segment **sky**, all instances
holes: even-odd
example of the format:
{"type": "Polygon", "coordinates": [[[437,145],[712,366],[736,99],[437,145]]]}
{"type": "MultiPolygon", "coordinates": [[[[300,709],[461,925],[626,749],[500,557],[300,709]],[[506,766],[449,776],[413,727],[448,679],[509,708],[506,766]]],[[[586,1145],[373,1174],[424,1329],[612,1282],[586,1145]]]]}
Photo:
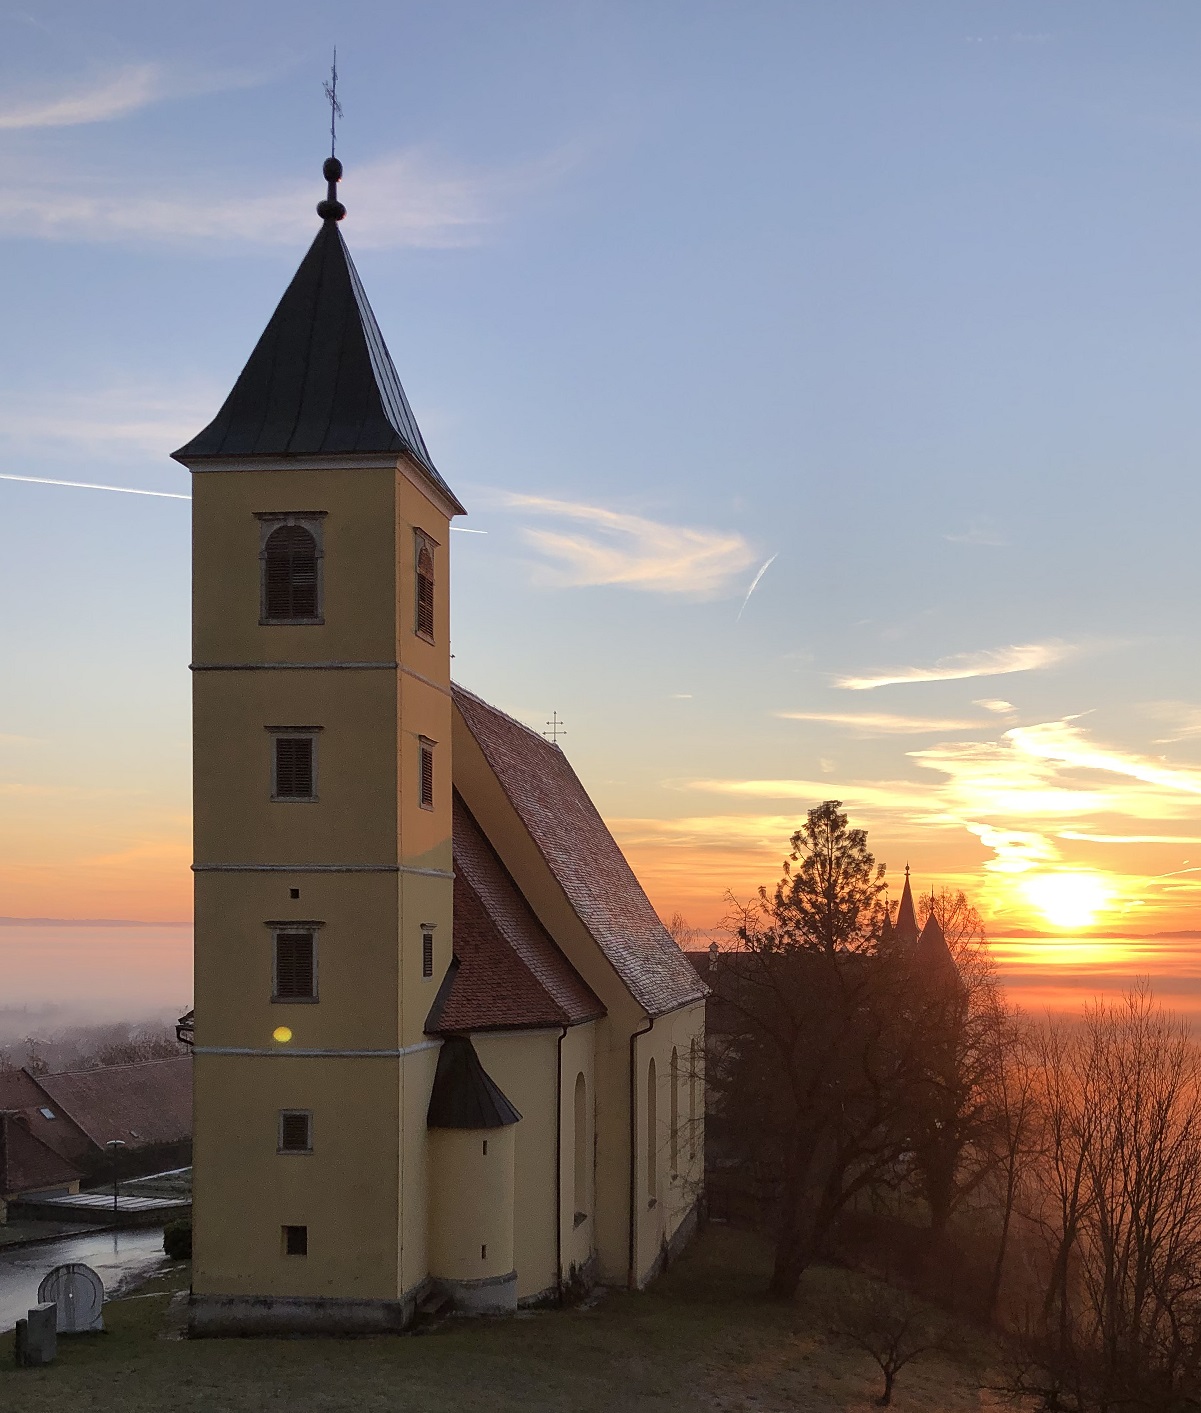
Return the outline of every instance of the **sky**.
{"type": "Polygon", "coordinates": [[[5,336],[0,342],[0,905],[26,1004],[63,981],[49,943],[136,969],[154,931],[28,929],[29,918],[185,924],[189,918],[188,475],[167,455],[215,414],[315,231],[329,116],[321,88],[337,43],[346,236],[435,462],[470,512],[452,546],[455,677],[538,730],[557,711],[565,749],[660,910],[706,930],[778,872],[791,833],[816,803],[839,798],[898,886],[907,861],[919,886],[964,888],[984,913],[1006,971],[1033,996],[1144,972],[1201,1007],[1200,939],[1114,940],[1201,929],[1201,692],[1197,664],[1201,166],[1201,12],[1191,3],[793,3],[615,0],[155,4],[0,3],[0,147],[8,215],[0,229],[5,336]]]}

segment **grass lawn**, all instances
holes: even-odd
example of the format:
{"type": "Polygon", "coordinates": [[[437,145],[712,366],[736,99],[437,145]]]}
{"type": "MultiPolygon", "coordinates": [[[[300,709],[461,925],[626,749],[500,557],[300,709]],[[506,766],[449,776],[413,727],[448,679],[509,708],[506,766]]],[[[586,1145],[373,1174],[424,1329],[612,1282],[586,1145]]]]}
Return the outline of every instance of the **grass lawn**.
{"type": "MultiPolygon", "coordinates": [[[[452,1321],[437,1334],[350,1340],[159,1340],[171,1289],[187,1284],[186,1266],[106,1307],[107,1334],[60,1339],[58,1363],[46,1369],[16,1370],[12,1363],[12,1335],[0,1337],[0,1410],[43,1413],[69,1408],[94,1413],[350,1413],[533,1413],[622,1413],[626,1410],[704,1410],[708,1413],[868,1413],[881,1386],[872,1360],[830,1334],[831,1309],[855,1276],[828,1267],[810,1270],[792,1307],[774,1306],[761,1298],[767,1254],[749,1235],[716,1225],[647,1293],[612,1293],[593,1309],[540,1312],[503,1321],[452,1321]]],[[[977,1378],[969,1366],[929,1355],[900,1372],[893,1407],[930,1413],[963,1413],[1003,1406],[977,1389],[977,1378]]]]}

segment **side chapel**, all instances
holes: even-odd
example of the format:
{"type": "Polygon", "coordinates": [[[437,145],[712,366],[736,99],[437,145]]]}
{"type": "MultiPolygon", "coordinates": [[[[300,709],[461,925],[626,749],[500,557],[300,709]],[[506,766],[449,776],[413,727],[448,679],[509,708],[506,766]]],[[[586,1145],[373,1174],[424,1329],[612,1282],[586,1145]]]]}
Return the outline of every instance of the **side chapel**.
{"type": "Polygon", "coordinates": [[[403,1329],[428,1298],[476,1312],[506,1312],[593,1280],[640,1286],[692,1228],[703,1172],[704,985],[666,930],[560,748],[449,680],[449,523],[465,511],[431,459],[341,233],[340,161],[328,159],[320,229],[217,417],[173,456],[193,473],[193,624],[195,937],[193,1333],[403,1329]]]}

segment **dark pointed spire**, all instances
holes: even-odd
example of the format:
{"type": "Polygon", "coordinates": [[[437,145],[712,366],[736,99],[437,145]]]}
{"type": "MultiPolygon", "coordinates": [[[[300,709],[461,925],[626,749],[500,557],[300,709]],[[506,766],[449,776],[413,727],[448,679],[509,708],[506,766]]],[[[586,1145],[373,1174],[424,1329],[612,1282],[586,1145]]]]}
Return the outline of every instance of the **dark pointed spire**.
{"type": "Polygon", "coordinates": [[[907,863],[905,871],[905,881],[895,926],[895,937],[898,942],[907,945],[917,944],[919,932],[910,881],[910,871],[907,863]]]}
{"type": "Polygon", "coordinates": [[[335,195],[342,164],[332,157],[324,165],[329,195],[318,207],[322,225],[219,413],[203,431],[172,455],[187,466],[209,459],[385,454],[405,455],[459,514],[464,509],[435,468],[338,225],[346,211],[335,195]]]}
{"type": "Polygon", "coordinates": [[[924,973],[931,979],[958,977],[958,971],[946,940],[944,932],[932,906],[915,948],[915,960],[924,973]]]}

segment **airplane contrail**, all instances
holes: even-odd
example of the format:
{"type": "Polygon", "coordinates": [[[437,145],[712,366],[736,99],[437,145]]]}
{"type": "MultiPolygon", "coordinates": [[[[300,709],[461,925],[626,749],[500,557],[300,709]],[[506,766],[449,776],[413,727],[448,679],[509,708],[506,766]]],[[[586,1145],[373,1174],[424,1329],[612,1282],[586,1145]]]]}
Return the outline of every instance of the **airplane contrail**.
{"type": "MultiPolygon", "coordinates": [[[[186,494],[165,492],[139,488],[123,487],[94,483],[86,483],[46,478],[0,473],[0,480],[16,482],[134,494],[163,498],[171,498],[191,501],[192,497],[186,494]]],[[[459,533],[486,535],[488,531],[464,527],[450,526],[452,530],[459,533]]]]}
{"type": "Polygon", "coordinates": [[[144,489],[51,479],[0,473],[0,480],[57,486],[98,490],[186,500],[190,500],[191,496],[179,493],[173,493],[144,489]]]}
{"type": "Polygon", "coordinates": [[[760,568],[754,578],[749,588],[737,615],[736,622],[740,620],[748,602],[767,570],[778,556],[778,552],[770,557],[760,568]]]}

